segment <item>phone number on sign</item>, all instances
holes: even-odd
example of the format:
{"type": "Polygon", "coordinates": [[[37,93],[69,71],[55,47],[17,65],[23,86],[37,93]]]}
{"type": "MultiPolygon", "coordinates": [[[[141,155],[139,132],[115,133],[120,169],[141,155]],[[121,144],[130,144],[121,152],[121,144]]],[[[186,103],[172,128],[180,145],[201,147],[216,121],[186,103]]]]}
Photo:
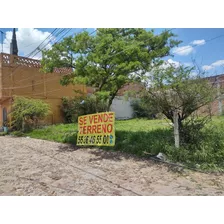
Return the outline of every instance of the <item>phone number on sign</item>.
{"type": "Polygon", "coordinates": [[[113,135],[98,135],[84,136],[80,135],[82,136],[78,136],[77,143],[79,145],[113,145],[114,143],[113,135]]]}

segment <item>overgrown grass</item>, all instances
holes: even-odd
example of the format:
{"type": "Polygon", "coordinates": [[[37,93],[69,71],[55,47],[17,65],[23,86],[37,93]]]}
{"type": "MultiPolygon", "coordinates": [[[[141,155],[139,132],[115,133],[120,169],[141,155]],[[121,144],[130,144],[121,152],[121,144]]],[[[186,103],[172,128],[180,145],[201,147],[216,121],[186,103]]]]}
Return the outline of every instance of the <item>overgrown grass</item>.
{"type": "Polygon", "coordinates": [[[7,135],[7,132],[0,132],[0,136],[4,136],[7,135]]]}
{"type": "MultiPolygon", "coordinates": [[[[133,120],[117,121],[115,122],[116,132],[116,142],[118,143],[132,136],[132,139],[134,135],[137,140],[138,138],[137,143],[141,140],[136,136],[141,136],[140,133],[141,132],[144,134],[150,134],[152,130],[153,131],[164,130],[168,130],[169,124],[164,120],[155,120],[135,119],[131,119],[133,120]]],[[[77,124],[60,124],[56,125],[46,126],[40,129],[36,129],[26,133],[26,136],[29,136],[35,138],[55,141],[59,142],[76,144],[77,130],[77,124]]],[[[143,140],[142,138],[141,141],[143,140]]]]}
{"type": "MultiPolygon", "coordinates": [[[[114,147],[102,147],[103,149],[121,151],[138,155],[139,156],[146,156],[145,152],[155,155],[161,152],[165,153],[171,161],[180,162],[187,165],[202,169],[211,170],[224,170],[224,117],[214,117],[212,121],[204,128],[200,137],[204,139],[199,146],[194,144],[182,147],[178,150],[174,148],[173,131],[169,123],[165,120],[157,120],[135,119],[123,121],[115,121],[116,133],[116,143],[114,147]]],[[[66,143],[76,144],[77,130],[77,124],[62,124],[58,125],[54,125],[34,130],[25,135],[36,138],[66,143]]]]}

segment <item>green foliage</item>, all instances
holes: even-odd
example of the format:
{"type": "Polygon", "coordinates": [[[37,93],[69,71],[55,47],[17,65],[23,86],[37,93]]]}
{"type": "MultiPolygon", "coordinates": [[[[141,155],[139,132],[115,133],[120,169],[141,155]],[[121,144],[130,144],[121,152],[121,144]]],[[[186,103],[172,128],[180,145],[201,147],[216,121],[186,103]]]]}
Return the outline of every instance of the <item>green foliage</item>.
{"type": "Polygon", "coordinates": [[[156,67],[152,73],[151,86],[149,90],[149,97],[152,104],[157,110],[161,112],[169,119],[173,122],[173,113],[175,110],[178,111],[180,126],[182,121],[190,116],[194,112],[203,106],[207,105],[214,100],[217,96],[217,92],[215,88],[210,84],[208,80],[200,77],[200,73],[197,77],[192,78],[191,73],[195,68],[191,68],[182,66],[178,67],[170,66],[166,68],[156,67]]]}
{"type": "Polygon", "coordinates": [[[7,132],[0,132],[0,136],[4,136],[7,135],[7,132]]]}
{"type": "Polygon", "coordinates": [[[78,116],[89,114],[91,114],[99,112],[103,112],[107,110],[107,106],[106,101],[105,101],[103,96],[101,95],[92,95],[90,96],[79,96],[69,100],[69,99],[64,97],[62,100],[62,109],[66,123],[72,123],[77,122],[78,116]]]}
{"type": "Polygon", "coordinates": [[[198,76],[192,77],[192,71],[196,69],[193,67],[191,68],[182,66],[176,67],[172,65],[166,66],[160,67],[162,66],[155,67],[151,73],[151,78],[149,75],[147,79],[150,79],[151,87],[148,91],[148,95],[146,95],[151,104],[151,107],[162,113],[174,124],[174,113],[177,113],[178,119],[178,127],[175,131],[179,132],[179,134],[182,146],[186,144],[191,144],[191,142],[199,144],[201,140],[199,135],[200,131],[209,120],[205,119],[204,121],[196,119],[188,119],[191,121],[184,124],[184,120],[190,117],[194,118],[193,113],[204,106],[208,106],[217,96],[217,91],[207,79],[201,78],[201,74],[199,72],[198,76]]]}
{"type": "Polygon", "coordinates": [[[176,149],[172,146],[169,147],[164,151],[172,161],[176,162],[180,162],[187,165],[191,167],[198,168],[203,170],[218,171],[224,171],[224,163],[223,159],[224,155],[224,125],[219,126],[215,125],[209,125],[203,129],[201,133],[200,132],[196,140],[196,141],[200,141],[200,144],[195,144],[191,143],[183,146],[178,149],[176,149]]]}
{"type": "Polygon", "coordinates": [[[79,83],[95,87],[98,92],[105,91],[109,93],[108,98],[108,110],[118,90],[125,84],[132,80],[137,79],[146,71],[147,71],[152,67],[152,63],[155,64],[159,63],[163,57],[170,55],[170,50],[181,42],[174,39],[175,35],[171,32],[167,30],[162,32],[160,35],[155,35],[153,30],[147,31],[145,29],[115,28],[111,29],[105,28],[103,29],[97,29],[96,34],[91,36],[88,32],[83,32],[72,37],[72,36],[66,38],[61,42],[56,44],[49,50],[43,51],[43,57],[41,63],[44,72],[52,72],[55,67],[68,67],[74,69],[73,73],[63,77],[61,84],[66,85],[70,83],[79,83]],[[140,70],[142,74],[138,74],[140,70]]]}
{"type": "Polygon", "coordinates": [[[35,129],[25,134],[28,136],[39,139],[47,140],[64,143],[72,143],[72,144],[76,143],[77,129],[77,124],[73,124],[62,124],[47,126],[43,127],[39,129],[35,129]],[[74,136],[73,138],[70,136],[74,136]]]}
{"type": "Polygon", "coordinates": [[[201,117],[203,116],[199,117],[195,114],[193,114],[187,119],[182,122],[182,126],[180,128],[180,137],[181,145],[187,148],[191,151],[192,151],[192,147],[194,149],[200,148],[200,146],[205,140],[205,136],[203,131],[205,126],[211,121],[211,117],[209,116],[201,117]]]}
{"type": "Polygon", "coordinates": [[[156,111],[151,106],[151,105],[146,104],[144,100],[140,99],[134,99],[136,100],[132,100],[131,105],[133,109],[133,116],[136,118],[146,118],[151,119],[156,117],[156,111]]]}
{"type": "Polygon", "coordinates": [[[148,93],[144,90],[142,90],[140,96],[139,94],[139,98],[135,98],[131,101],[131,105],[133,109],[133,114],[135,118],[147,118],[149,119],[156,118],[156,116],[159,112],[153,105],[151,102],[150,97],[148,97],[148,93]]]}
{"type": "Polygon", "coordinates": [[[23,137],[24,135],[25,134],[21,131],[14,131],[10,133],[12,136],[19,137],[23,137]]]}
{"type": "Polygon", "coordinates": [[[16,96],[15,98],[14,96],[14,101],[12,106],[12,110],[11,114],[12,118],[12,123],[13,129],[18,130],[26,131],[26,130],[37,126],[39,120],[44,118],[49,114],[50,110],[50,108],[48,104],[40,100],[21,97],[16,96]]]}

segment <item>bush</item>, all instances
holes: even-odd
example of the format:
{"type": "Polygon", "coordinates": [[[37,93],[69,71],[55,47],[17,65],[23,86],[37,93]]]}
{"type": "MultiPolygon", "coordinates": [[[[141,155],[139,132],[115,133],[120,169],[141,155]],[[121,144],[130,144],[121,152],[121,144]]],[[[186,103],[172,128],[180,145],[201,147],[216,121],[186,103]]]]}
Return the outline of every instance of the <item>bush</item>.
{"type": "Polygon", "coordinates": [[[15,130],[20,130],[25,131],[37,126],[39,120],[44,118],[49,114],[50,110],[50,108],[48,104],[40,100],[27,98],[23,97],[16,97],[18,96],[14,97],[14,101],[12,106],[12,110],[11,114],[12,118],[12,128],[15,130]]]}
{"type": "Polygon", "coordinates": [[[132,100],[131,105],[133,109],[133,116],[136,118],[146,118],[150,119],[152,118],[156,118],[156,113],[157,115],[158,111],[150,105],[150,103],[144,98],[140,98],[142,99],[138,99],[132,100]]]}
{"type": "Polygon", "coordinates": [[[211,121],[211,118],[209,116],[205,117],[200,117],[200,118],[194,115],[191,115],[190,117],[182,122],[182,126],[180,126],[180,142],[182,146],[188,147],[189,150],[191,150],[191,148],[196,149],[194,148],[198,149],[203,142],[204,142],[206,137],[204,131],[205,126],[211,121]]]}
{"type": "MultiPolygon", "coordinates": [[[[220,170],[224,171],[224,124],[218,125],[206,124],[203,128],[199,127],[199,128],[192,131],[194,126],[193,123],[190,128],[189,123],[187,126],[188,134],[185,138],[182,143],[181,148],[177,149],[170,145],[170,146],[163,149],[163,152],[168,155],[169,159],[176,162],[181,162],[187,165],[202,169],[211,170],[220,170]]],[[[200,120],[194,124],[196,126],[200,124],[200,120]]]]}
{"type": "Polygon", "coordinates": [[[7,135],[7,132],[0,132],[0,136],[4,136],[7,135]]]}
{"type": "Polygon", "coordinates": [[[17,137],[23,137],[24,135],[24,133],[20,131],[14,131],[10,133],[12,134],[10,135],[17,137]]]}
{"type": "Polygon", "coordinates": [[[89,114],[97,113],[98,112],[102,112],[106,111],[107,105],[106,101],[105,101],[101,99],[95,95],[90,95],[92,96],[78,96],[72,99],[69,99],[65,97],[62,100],[62,109],[64,116],[65,122],[68,123],[72,123],[77,122],[78,116],[89,114]]]}

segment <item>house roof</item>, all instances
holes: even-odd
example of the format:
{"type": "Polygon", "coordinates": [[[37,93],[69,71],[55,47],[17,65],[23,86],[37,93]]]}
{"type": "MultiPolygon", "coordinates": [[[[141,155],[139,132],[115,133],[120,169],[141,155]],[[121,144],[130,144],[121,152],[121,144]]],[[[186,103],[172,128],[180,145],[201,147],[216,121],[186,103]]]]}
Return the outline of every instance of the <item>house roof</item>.
{"type": "Polygon", "coordinates": [[[117,96],[123,96],[126,92],[131,91],[138,92],[142,90],[143,88],[144,90],[144,86],[140,83],[130,82],[132,83],[128,83],[126,84],[118,91],[117,96]]]}

